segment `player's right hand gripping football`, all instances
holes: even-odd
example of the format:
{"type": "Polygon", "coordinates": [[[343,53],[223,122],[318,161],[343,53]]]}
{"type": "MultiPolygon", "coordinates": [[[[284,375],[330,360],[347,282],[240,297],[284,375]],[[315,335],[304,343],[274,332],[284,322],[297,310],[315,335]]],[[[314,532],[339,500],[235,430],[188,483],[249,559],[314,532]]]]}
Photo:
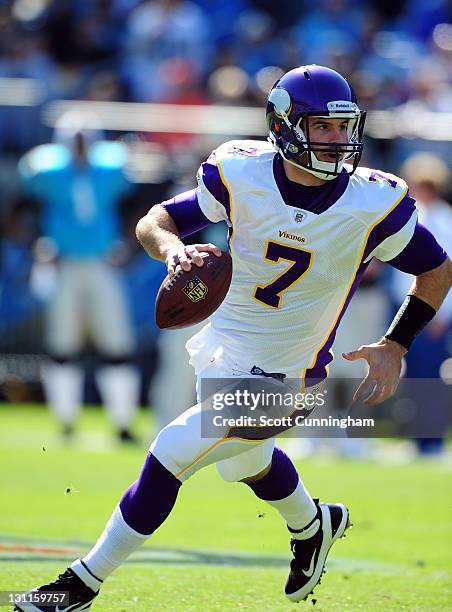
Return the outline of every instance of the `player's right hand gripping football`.
{"type": "Polygon", "coordinates": [[[221,256],[221,250],[213,244],[209,243],[200,244],[183,245],[176,247],[171,247],[167,252],[165,261],[170,278],[174,275],[176,267],[179,263],[184,271],[190,271],[192,263],[199,267],[203,267],[204,263],[201,253],[206,252],[213,252],[217,257],[221,256]]]}

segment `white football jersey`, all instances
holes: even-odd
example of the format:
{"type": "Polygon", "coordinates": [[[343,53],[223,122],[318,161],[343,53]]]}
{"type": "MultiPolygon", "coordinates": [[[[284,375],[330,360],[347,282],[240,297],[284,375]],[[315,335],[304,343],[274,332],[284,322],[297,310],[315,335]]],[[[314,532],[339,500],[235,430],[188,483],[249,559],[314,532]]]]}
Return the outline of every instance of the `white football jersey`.
{"type": "Polygon", "coordinates": [[[418,216],[413,205],[407,218],[392,224],[397,230],[375,239],[378,227],[389,215],[398,215],[397,208],[407,193],[408,187],[401,178],[360,167],[350,178],[344,193],[328,208],[319,214],[304,209],[301,201],[288,206],[281,195],[273,171],[274,149],[268,142],[252,141],[230,141],[215,150],[215,161],[229,200],[226,205],[215,197],[203,182],[202,171],[199,175],[198,202],[205,216],[215,222],[225,220],[230,228],[230,248],[233,264],[232,282],[228,294],[220,307],[211,317],[209,331],[223,347],[229,358],[244,368],[256,366],[267,372],[278,372],[294,378],[307,377],[324,378],[327,374],[327,365],[333,358],[330,350],[337,327],[368,261],[374,256],[384,261],[392,259],[402,251],[411,239],[418,216]]]}

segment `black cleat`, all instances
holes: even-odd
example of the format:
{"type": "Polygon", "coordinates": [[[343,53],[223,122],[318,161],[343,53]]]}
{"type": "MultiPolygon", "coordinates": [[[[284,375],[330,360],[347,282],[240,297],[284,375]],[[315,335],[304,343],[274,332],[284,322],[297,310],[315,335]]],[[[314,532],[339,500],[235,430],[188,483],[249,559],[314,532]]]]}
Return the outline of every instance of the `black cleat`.
{"type": "Polygon", "coordinates": [[[305,534],[304,539],[291,539],[291,549],[294,557],[290,564],[290,571],[285,588],[285,594],[291,601],[298,602],[306,599],[320,581],[322,575],[325,571],[324,566],[329,550],[335,541],[344,536],[345,531],[350,525],[348,508],[341,504],[319,504],[317,499],[314,500],[318,508],[317,514],[308,526],[299,531],[288,529],[293,533],[305,534]]]}
{"type": "Polygon", "coordinates": [[[28,591],[23,595],[28,595],[29,603],[23,603],[17,604],[13,611],[22,612],[84,612],[90,610],[92,602],[98,594],[86,585],[75,573],[72,569],[68,568],[64,573],[59,575],[55,581],[28,591]],[[50,593],[60,594],[64,592],[68,592],[69,602],[61,603],[57,602],[58,596],[52,597],[50,593]],[[49,595],[47,599],[44,597],[47,592],[49,595]],[[40,604],[40,595],[42,598],[40,604]]]}

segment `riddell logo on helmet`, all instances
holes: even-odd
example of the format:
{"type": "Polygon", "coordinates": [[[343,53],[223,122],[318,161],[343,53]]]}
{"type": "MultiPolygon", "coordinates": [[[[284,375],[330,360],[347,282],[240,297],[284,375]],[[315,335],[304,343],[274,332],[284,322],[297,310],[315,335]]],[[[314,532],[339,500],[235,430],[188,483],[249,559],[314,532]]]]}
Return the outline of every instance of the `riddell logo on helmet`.
{"type": "Polygon", "coordinates": [[[338,110],[342,110],[355,111],[357,110],[357,107],[355,103],[349,101],[345,101],[337,100],[339,101],[334,101],[328,102],[327,107],[330,112],[338,110]]]}

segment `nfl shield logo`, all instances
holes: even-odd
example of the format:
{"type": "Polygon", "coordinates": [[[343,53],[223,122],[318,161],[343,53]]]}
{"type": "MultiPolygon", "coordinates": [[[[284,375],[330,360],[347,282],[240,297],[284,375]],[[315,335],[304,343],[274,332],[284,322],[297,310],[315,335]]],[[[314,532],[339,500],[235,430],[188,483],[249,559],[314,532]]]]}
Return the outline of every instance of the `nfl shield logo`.
{"type": "Polygon", "coordinates": [[[208,288],[196,275],[193,279],[188,282],[182,290],[192,302],[198,302],[206,297],[208,292],[208,288]]]}
{"type": "Polygon", "coordinates": [[[294,218],[295,222],[297,223],[301,223],[305,217],[306,215],[303,213],[298,211],[298,212],[295,213],[294,218]]]}

